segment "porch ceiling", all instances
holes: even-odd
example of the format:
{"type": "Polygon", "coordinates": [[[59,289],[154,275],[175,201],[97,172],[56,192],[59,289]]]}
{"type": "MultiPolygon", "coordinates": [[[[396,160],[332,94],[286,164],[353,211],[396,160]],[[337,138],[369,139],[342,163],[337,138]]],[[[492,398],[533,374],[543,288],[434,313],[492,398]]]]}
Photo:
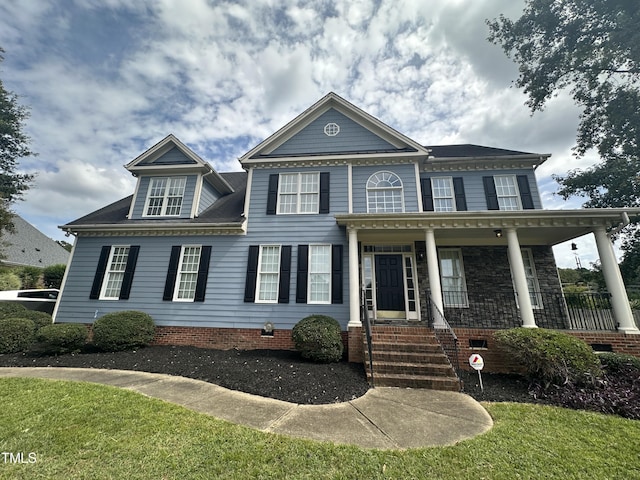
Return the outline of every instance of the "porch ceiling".
{"type": "Polygon", "coordinates": [[[496,237],[495,231],[516,228],[521,245],[555,245],[592,232],[598,227],[613,228],[624,224],[628,217],[640,217],[640,208],[615,208],[611,209],[550,210],[451,212],[434,212],[391,214],[335,214],[338,225],[358,230],[358,239],[362,241],[390,242],[424,240],[424,230],[434,229],[437,245],[506,245],[506,236],[496,237]]]}

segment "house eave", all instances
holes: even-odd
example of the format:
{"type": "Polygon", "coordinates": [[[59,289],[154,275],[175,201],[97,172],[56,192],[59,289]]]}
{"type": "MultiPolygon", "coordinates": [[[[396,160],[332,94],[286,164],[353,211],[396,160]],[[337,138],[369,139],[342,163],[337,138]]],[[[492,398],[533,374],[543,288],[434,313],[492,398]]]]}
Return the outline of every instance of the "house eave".
{"type": "Polygon", "coordinates": [[[453,172],[462,171],[480,171],[485,170],[508,169],[536,168],[543,164],[552,154],[541,154],[539,155],[511,155],[495,157],[430,157],[422,162],[421,166],[421,170],[425,172],[438,172],[449,171],[453,172]]]}
{"type": "Polygon", "coordinates": [[[89,236],[179,236],[204,235],[246,235],[246,221],[241,222],[213,223],[198,223],[180,224],[176,223],[121,225],[123,224],[98,224],[76,225],[64,225],[57,227],[66,232],[66,233],[84,237],[89,236]]]}
{"type": "Polygon", "coordinates": [[[382,153],[350,154],[326,155],[314,155],[294,157],[262,158],[253,158],[243,161],[243,167],[248,168],[278,168],[297,167],[347,165],[372,165],[413,163],[426,157],[425,153],[417,151],[415,152],[382,153]]]}

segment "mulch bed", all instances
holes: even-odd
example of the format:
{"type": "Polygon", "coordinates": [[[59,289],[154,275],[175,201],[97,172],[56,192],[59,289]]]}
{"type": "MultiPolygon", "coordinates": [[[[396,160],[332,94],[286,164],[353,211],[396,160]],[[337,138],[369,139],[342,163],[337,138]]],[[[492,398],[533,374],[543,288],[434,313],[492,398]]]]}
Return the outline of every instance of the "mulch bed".
{"type": "MultiPolygon", "coordinates": [[[[180,376],[201,380],[239,391],[300,404],[325,404],[348,401],[364,395],[369,388],[366,378],[363,365],[344,361],[330,364],[319,364],[302,359],[297,352],[265,350],[216,350],[182,346],[152,346],[131,351],[108,353],[88,350],[82,353],[53,356],[31,356],[27,354],[0,354],[0,366],[31,366],[98,368],[142,371],[180,376]]],[[[495,374],[483,374],[484,392],[479,389],[477,372],[462,372],[466,393],[480,401],[496,401],[535,402],[534,398],[528,393],[528,385],[521,377],[495,374]]]]}

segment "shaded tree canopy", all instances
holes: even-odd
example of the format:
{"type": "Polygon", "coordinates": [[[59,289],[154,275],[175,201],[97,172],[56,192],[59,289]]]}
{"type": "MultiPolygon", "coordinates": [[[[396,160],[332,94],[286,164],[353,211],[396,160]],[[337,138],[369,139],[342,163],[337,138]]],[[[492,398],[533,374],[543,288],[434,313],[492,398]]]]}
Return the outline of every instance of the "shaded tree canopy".
{"type": "MultiPolygon", "coordinates": [[[[581,110],[574,154],[579,157],[594,148],[602,160],[592,167],[584,170],[572,169],[565,177],[553,176],[560,185],[558,194],[565,198],[576,195],[587,198],[584,207],[640,207],[640,3],[636,0],[527,0],[523,14],[518,20],[513,21],[503,16],[487,22],[490,31],[489,40],[501,47],[519,65],[519,76],[515,84],[529,96],[526,103],[533,113],[542,110],[549,99],[562,91],[568,91],[581,110]]],[[[636,225],[628,231],[623,247],[626,261],[630,260],[629,256],[640,255],[640,236],[636,225]]]]}
{"type": "MultiPolygon", "coordinates": [[[[15,201],[21,198],[22,194],[29,188],[33,175],[18,172],[18,160],[35,155],[29,148],[30,138],[23,132],[24,122],[29,116],[28,108],[19,104],[18,97],[15,93],[6,90],[0,79],[0,231],[12,229],[10,205],[15,201]]],[[[3,59],[4,50],[0,47],[0,63],[3,59]]]]}

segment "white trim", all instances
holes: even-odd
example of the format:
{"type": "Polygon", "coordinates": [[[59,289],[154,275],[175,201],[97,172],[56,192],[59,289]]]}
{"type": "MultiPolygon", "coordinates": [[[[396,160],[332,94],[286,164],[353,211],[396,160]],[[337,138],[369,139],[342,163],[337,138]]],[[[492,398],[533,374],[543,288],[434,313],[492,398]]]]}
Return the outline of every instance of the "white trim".
{"type": "Polygon", "coordinates": [[[141,177],[138,177],[137,180],[134,192],[127,217],[129,219],[131,219],[134,213],[135,204],[136,204],[138,197],[139,189],[141,181],[141,177]]]}
{"type": "Polygon", "coordinates": [[[57,298],[52,315],[52,322],[55,323],[62,296],[63,295],[69,273],[73,258],[75,253],[75,248],[78,240],[76,236],[73,244],[67,263],[66,267],[61,284],[60,288],[60,292],[57,298]]]}
{"type": "MultiPolygon", "coordinates": [[[[280,280],[281,257],[282,251],[282,244],[265,244],[263,245],[259,245],[259,250],[258,263],[256,275],[256,280],[255,303],[276,304],[278,303],[280,280]],[[271,300],[260,300],[260,291],[262,276],[261,278],[262,270],[262,261],[263,249],[266,247],[278,247],[278,260],[276,286],[275,299],[271,300]]],[[[274,272],[266,272],[270,274],[274,272]]]]}
{"type": "MultiPolygon", "coordinates": [[[[194,302],[195,296],[195,292],[197,288],[197,279],[199,272],[199,265],[202,253],[202,244],[187,244],[181,246],[180,257],[179,262],[177,267],[176,278],[172,300],[172,301],[177,302],[194,302]],[[189,248],[199,248],[198,257],[198,268],[195,273],[196,275],[196,286],[194,289],[194,298],[178,298],[180,287],[181,278],[183,274],[182,269],[184,257],[185,249],[189,248]]],[[[193,272],[183,272],[186,273],[193,274],[193,272]]]]}
{"type": "Polygon", "coordinates": [[[142,217],[147,218],[174,217],[180,217],[184,204],[185,194],[188,180],[188,176],[154,176],[149,178],[149,184],[147,190],[146,197],[142,217]],[[177,179],[184,179],[184,187],[182,193],[180,208],[180,212],[177,214],[168,215],[166,212],[168,203],[168,192],[170,188],[171,180],[175,180],[177,179]],[[159,215],[151,215],[147,213],[148,211],[152,186],[154,180],[160,180],[162,179],[166,179],[166,181],[159,215]]]}
{"type": "Polygon", "coordinates": [[[367,213],[405,213],[404,188],[403,181],[399,175],[394,172],[387,170],[380,170],[370,175],[365,185],[366,191],[366,195],[367,213]],[[381,192],[383,191],[400,192],[401,212],[390,212],[385,210],[384,212],[370,212],[370,192],[381,192]],[[385,187],[369,186],[369,183],[372,182],[372,178],[382,174],[387,174],[395,176],[401,185],[397,187],[385,187]]]}
{"type": "Polygon", "coordinates": [[[106,296],[106,292],[110,277],[112,273],[123,273],[123,281],[130,250],[131,245],[111,245],[108,260],[106,266],[98,299],[101,300],[119,300],[120,293],[122,289],[122,281],[121,281],[119,290],[117,296],[109,297],[106,296]],[[111,270],[111,266],[115,252],[119,248],[127,248],[126,258],[122,272],[114,272],[111,270]]]}
{"type": "Polygon", "coordinates": [[[464,264],[462,252],[461,248],[438,248],[438,257],[440,273],[441,289],[444,285],[443,279],[442,258],[442,252],[455,252],[457,258],[455,260],[459,262],[460,273],[459,277],[451,276],[447,278],[460,278],[462,285],[463,303],[447,303],[445,295],[443,293],[443,307],[458,308],[468,308],[469,306],[467,287],[464,264]]]}
{"type": "Polygon", "coordinates": [[[449,176],[434,176],[429,179],[430,180],[432,195],[432,200],[434,208],[434,212],[442,213],[443,212],[453,212],[457,211],[455,193],[453,181],[453,177],[449,176]],[[443,199],[450,198],[453,210],[438,210],[436,207],[436,200],[434,184],[434,179],[441,180],[447,180],[449,184],[449,188],[451,193],[451,197],[438,197],[438,199],[443,199]]]}
{"type": "MultiPolygon", "coordinates": [[[[201,173],[198,173],[196,180],[194,195],[191,209],[190,218],[194,218],[198,216],[198,212],[200,204],[201,196],[203,187],[204,177],[201,173]]],[[[186,191],[186,184],[185,189],[186,191]]],[[[184,194],[183,197],[184,200],[184,194]]]]}
{"type": "Polygon", "coordinates": [[[415,172],[416,190],[418,210],[419,214],[423,212],[422,196],[422,192],[420,174],[420,168],[417,162],[413,165],[415,165],[415,172]]]}
{"type": "MultiPolygon", "coordinates": [[[[527,275],[527,271],[525,267],[525,274],[528,280],[531,279],[533,283],[533,291],[529,291],[531,301],[532,300],[535,298],[535,305],[532,301],[532,308],[535,310],[539,310],[544,309],[544,306],[542,300],[538,277],[535,266],[535,263],[532,248],[521,248],[521,251],[523,259],[523,264],[526,268],[525,257],[529,264],[532,272],[531,276],[527,275]]],[[[516,304],[517,302],[517,296],[516,298],[516,304]]]]}
{"type": "Polygon", "coordinates": [[[307,286],[307,304],[318,305],[327,305],[331,304],[332,282],[332,274],[331,270],[332,260],[332,245],[324,243],[318,244],[309,244],[308,255],[307,286]],[[328,299],[325,301],[310,301],[311,293],[311,277],[313,272],[311,271],[312,259],[312,247],[328,247],[329,253],[328,272],[319,272],[322,274],[328,276],[328,283],[329,287],[328,292],[328,299]]]}
{"type": "Polygon", "coordinates": [[[348,210],[349,214],[353,213],[353,166],[350,162],[347,166],[347,171],[348,193],[348,210]]]}
{"type": "Polygon", "coordinates": [[[310,172],[295,172],[279,173],[277,198],[276,207],[276,215],[310,215],[319,214],[320,200],[320,171],[312,171],[310,172]],[[297,183],[295,196],[296,198],[296,210],[293,212],[280,212],[281,202],[281,195],[291,196],[295,193],[287,193],[283,194],[281,191],[283,184],[283,176],[297,176],[297,183]],[[302,175],[311,175],[312,174],[316,176],[317,192],[302,192],[302,175]],[[310,212],[301,212],[301,201],[302,195],[315,195],[317,200],[315,210],[310,212]]]}
{"type": "Polygon", "coordinates": [[[247,220],[249,216],[250,202],[252,186],[253,168],[248,168],[247,173],[247,181],[245,195],[243,217],[247,220]]]}
{"type": "Polygon", "coordinates": [[[502,175],[493,175],[494,188],[496,189],[496,195],[499,208],[500,211],[516,211],[523,210],[520,193],[517,180],[516,175],[512,174],[504,174],[502,175]],[[513,198],[513,195],[500,195],[498,191],[498,186],[496,180],[499,178],[509,179],[513,182],[513,186],[515,190],[515,196],[517,205],[517,209],[504,209],[500,204],[500,198],[513,198]]]}

